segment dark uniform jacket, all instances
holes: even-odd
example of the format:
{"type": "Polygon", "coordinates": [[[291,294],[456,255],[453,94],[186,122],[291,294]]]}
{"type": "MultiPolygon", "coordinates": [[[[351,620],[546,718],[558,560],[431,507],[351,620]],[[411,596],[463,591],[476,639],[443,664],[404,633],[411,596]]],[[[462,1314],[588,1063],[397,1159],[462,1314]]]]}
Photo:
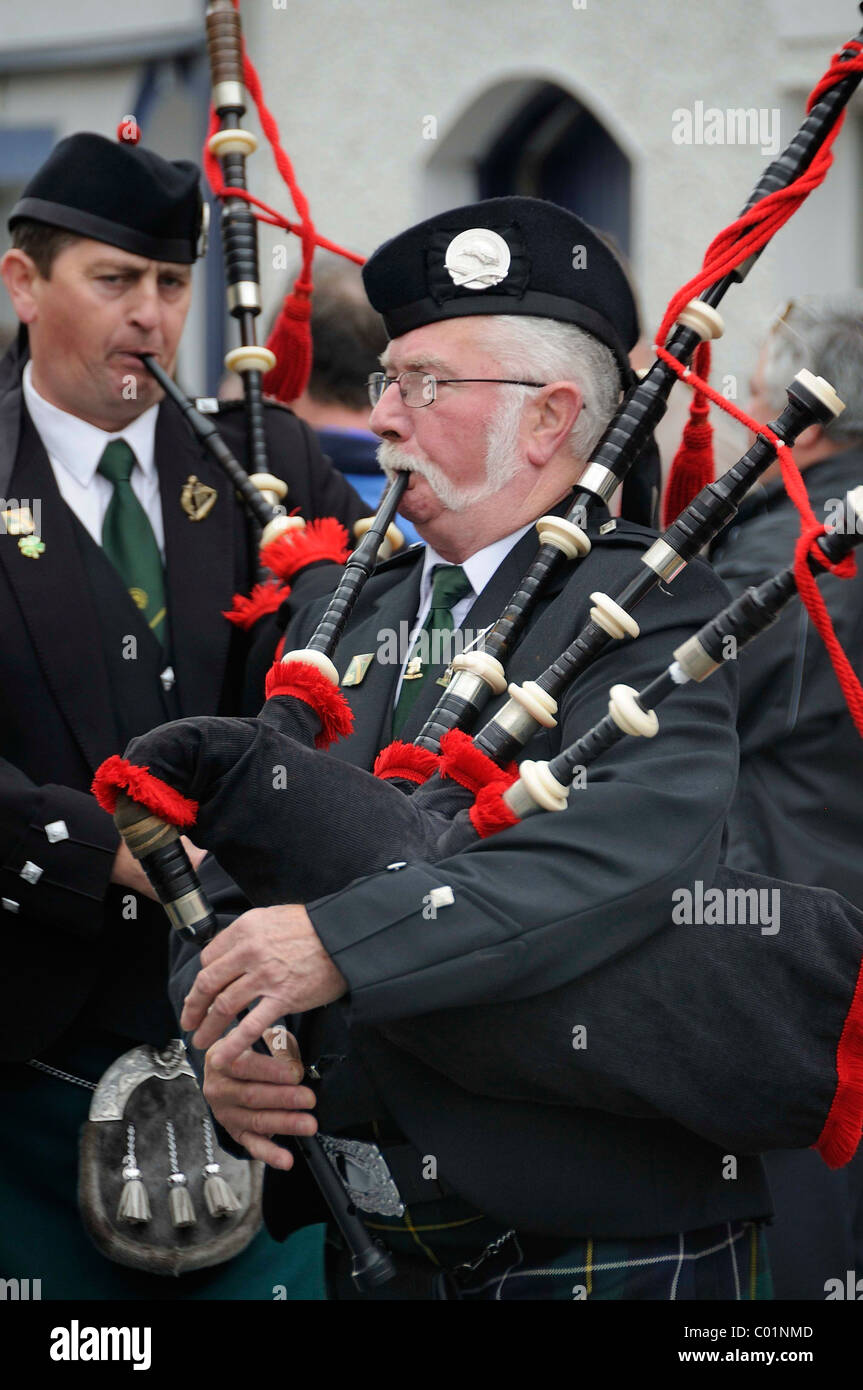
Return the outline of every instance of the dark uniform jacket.
{"type": "MultiPolygon", "coordinates": [[[[24,360],[15,344],[0,366],[0,494],[6,506],[29,506],[39,519],[44,554],[27,558],[12,535],[0,534],[0,886],[5,988],[0,1056],[27,1059],[57,1041],[74,1021],[140,1041],[162,1042],[177,1030],[165,997],[167,927],[160,907],[108,884],[118,840],[113,824],[88,792],[94,772],[105,757],[122,751],[129,737],[183,713],[238,712],[247,637],[222,617],[236,591],[248,592],[256,568],[246,519],[224,474],[204,452],[170,401],[160,407],[155,442],[164,521],[170,650],[167,655],[142,620],[116,571],[61,497],[46,452],[24,406],[20,378],[24,360]],[[192,523],[180,507],[180,492],[190,473],[219,493],[207,518],[192,523]],[[69,838],[50,840],[44,827],[63,822],[69,838]],[[159,675],[169,662],[176,679],[166,691],[159,675]]],[[[309,516],[334,514],[349,525],[366,510],[344,478],[325,463],[311,432],[283,407],[266,409],[271,471],[289,482],[288,505],[309,516]]],[[[245,417],[240,407],[225,409],[219,426],[237,458],[244,458],[245,417]]]]}
{"type": "MultiPolygon", "coordinates": [[[[300,1037],[304,1058],[347,1057],[322,1069],[317,1114],[323,1133],[351,1132],[371,1118],[412,1141],[417,1177],[422,1156],[434,1156],[444,1183],[477,1209],[518,1229],[550,1235],[642,1236],[763,1214],[769,1206],[758,1160],[739,1156],[737,1180],[723,1179],[723,1151],[662,1117],[647,1119],[507,1098],[505,1076],[498,1095],[476,1095],[386,1038],[386,1026],[446,1008],[539,996],[625,951],[669,921],[673,889],[700,878],[709,883],[718,861],[724,818],[733,793],[737,767],[736,672],[727,668],[702,686],[686,687],[663,706],[660,737],[627,740],[589,769],[585,786],[573,792],[566,812],[538,815],[441,863],[416,863],[371,875],[309,906],[311,921],[350,985],[347,999],[304,1018],[300,1037]],[[456,900],[430,920],[426,905],[431,888],[450,885],[456,900]]],[[[532,758],[545,758],[580,735],[606,712],[609,687],[620,680],[637,687],[667,664],[672,649],[728,599],[709,567],[697,561],[669,589],[656,589],[636,611],[643,635],[635,642],[615,643],[564,697],[558,728],[536,738],[527,751],[532,758]]],[[[560,576],[536,611],[508,670],[512,680],[534,679],[582,628],[594,589],[615,595],[636,570],[650,533],[622,523],[600,537],[592,523],[593,551],[584,563],[560,576]]],[[[415,550],[381,565],[364,590],[336,659],[343,674],[355,655],[392,652],[387,637],[417,613],[422,552],[415,550]]],[[[344,691],[355,713],[355,732],[328,754],[369,768],[378,750],[390,741],[392,703],[400,666],[375,658],[361,683],[344,691]]],[[[531,532],[514,547],[462,623],[477,630],[498,617],[536,550],[531,532]]],[[[282,1228],[312,1220],[297,1174],[268,1173],[271,1221],[282,1228]]],[[[178,1008],[198,968],[194,951],[176,943],[171,997],[178,1008]]],[[[440,694],[433,669],[401,735],[415,737],[440,694]]],[[[299,614],[288,630],[287,648],[302,648],[322,609],[320,601],[299,614]]],[[[562,1058],[573,1045],[574,1017],[558,1041],[562,1058]]]]}
{"type": "MultiPolygon", "coordinates": [[[[736,867],[837,890],[863,908],[863,743],[853,724],[826,651],[802,603],[793,599],[769,632],[740,654],[740,715],[741,765],[737,791],[729,813],[726,861],[736,867]]],[[[767,1167],[777,1220],[770,1233],[770,1258],[777,1298],[823,1299],[826,1281],[863,1261],[863,1155],[838,1172],[830,1172],[814,1153],[797,1151],[769,1154],[767,1167]]],[[[712,558],[720,575],[735,595],[791,564],[800,526],[799,515],[779,479],[753,488],[731,528],[717,540],[712,558]]],[[[844,513],[843,499],[847,491],[863,482],[863,452],[855,448],[811,466],[803,475],[816,519],[827,522],[844,513]]],[[[863,570],[852,581],[823,576],[818,582],[839,638],[855,672],[863,672],[863,570]]]]}
{"type": "MultiPolygon", "coordinates": [[[[733,866],[794,881],[829,887],[863,908],[863,742],[856,731],[826,651],[801,602],[793,600],[763,638],[741,653],[739,729],[742,768],[729,815],[727,861],[733,866]]],[[[719,574],[735,595],[791,564],[800,527],[799,515],[779,479],[752,490],[729,531],[715,544],[712,558],[719,574]]],[[[855,671],[863,671],[863,570],[851,581],[824,575],[818,583],[841,643],[855,671]]],[[[803,474],[816,519],[829,522],[849,490],[863,481],[863,451],[852,450],[815,464],[803,474]]]]}

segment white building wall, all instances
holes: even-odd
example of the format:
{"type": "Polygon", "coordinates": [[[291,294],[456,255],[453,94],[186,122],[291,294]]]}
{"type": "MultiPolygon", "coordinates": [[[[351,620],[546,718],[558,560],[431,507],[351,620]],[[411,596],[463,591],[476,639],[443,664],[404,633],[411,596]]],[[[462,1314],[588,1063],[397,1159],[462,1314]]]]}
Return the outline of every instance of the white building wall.
{"type": "MultiPolygon", "coordinates": [[[[708,242],[738,212],[770,157],[753,145],[678,145],[672,141],[672,113],[679,108],[764,108],[768,124],[777,108],[782,147],[802,119],[804,97],[827,66],[831,52],[858,29],[857,7],[842,0],[824,0],[815,11],[797,0],[727,0],[720,6],[685,0],[584,0],[583,8],[569,0],[434,0],[370,0],[358,6],[341,0],[270,0],[242,7],[247,43],[318,226],[327,236],[363,252],[424,215],[474,196],[470,156],[509,115],[503,83],[535,79],[557,83],[590,108],[632,160],[633,266],[641,290],[646,330],[652,333],[671,294],[698,270],[708,242]],[[477,139],[473,144],[463,114],[473,108],[477,139]],[[428,139],[430,116],[436,120],[436,139],[428,139]]],[[[715,379],[734,376],[744,397],[757,343],[776,306],[794,292],[840,288],[860,278],[859,96],[840,139],[830,182],[763,256],[744,287],[729,293],[723,307],[728,332],[715,351],[715,379]]],[[[249,166],[263,197],[286,210],[290,200],[267,157],[249,166]]]]}
{"type": "MultiPolygon", "coordinates": [[[[678,145],[672,141],[673,113],[680,108],[759,108],[781,111],[780,140],[785,144],[801,119],[805,96],[840,43],[854,32],[860,19],[851,0],[726,0],[720,5],[688,0],[367,0],[241,0],[246,41],[320,231],[363,253],[419,217],[474,196],[473,160],[512,114],[512,100],[530,81],[557,83],[586,105],[616,139],[632,163],[633,266],[641,291],[646,332],[652,333],[672,292],[697,270],[709,241],[737,212],[769,158],[753,145],[678,145]]],[[[140,40],[154,48],[203,25],[204,0],[155,0],[144,9],[110,0],[39,0],[27,6],[0,0],[0,127],[54,124],[59,136],[84,127],[111,133],[132,102],[141,74],[141,61],[104,61],[105,47],[140,40]],[[13,61],[44,47],[51,68],[16,73],[13,61]],[[65,44],[74,59],[65,71],[56,54],[65,44]],[[95,66],[80,66],[90,45],[95,66]]],[[[840,288],[858,282],[861,262],[860,95],[839,139],[829,181],[769,248],[743,288],[727,295],[723,308],[728,330],[715,355],[715,378],[734,377],[743,396],[757,342],[777,305],[794,293],[840,288]]],[[[198,157],[193,121],[169,102],[153,125],[152,140],[169,157],[198,157]]],[[[293,208],[267,151],[249,162],[251,190],[293,216],[293,208]]],[[[261,227],[264,292],[271,302],[285,278],[273,268],[272,247],[294,239],[261,227]]],[[[197,312],[187,367],[200,357],[203,316],[197,312]]]]}

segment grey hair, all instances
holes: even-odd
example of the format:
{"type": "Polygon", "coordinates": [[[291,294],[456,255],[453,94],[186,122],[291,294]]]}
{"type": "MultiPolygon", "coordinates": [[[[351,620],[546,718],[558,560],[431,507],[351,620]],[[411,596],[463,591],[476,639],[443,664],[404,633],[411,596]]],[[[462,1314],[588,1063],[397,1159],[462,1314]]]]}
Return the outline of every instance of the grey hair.
{"type": "MultiPolygon", "coordinates": [[[[580,462],[588,461],[618,406],[621,390],[620,372],[612,350],[575,325],[538,317],[511,315],[488,315],[483,324],[483,345],[498,361],[504,374],[528,380],[547,382],[563,380],[576,382],[582,394],[583,405],[568,440],[569,453],[580,462]]],[[[530,388],[520,388],[523,401],[530,398],[530,388]]]]}
{"type": "Polygon", "coordinates": [[[785,389],[799,369],[805,368],[829,381],[846,405],[845,411],[824,429],[829,438],[848,443],[863,438],[863,290],[826,297],[810,297],[794,303],[774,327],[767,341],[764,362],[764,385],[770,408],[778,414],[786,403],[785,389]]]}

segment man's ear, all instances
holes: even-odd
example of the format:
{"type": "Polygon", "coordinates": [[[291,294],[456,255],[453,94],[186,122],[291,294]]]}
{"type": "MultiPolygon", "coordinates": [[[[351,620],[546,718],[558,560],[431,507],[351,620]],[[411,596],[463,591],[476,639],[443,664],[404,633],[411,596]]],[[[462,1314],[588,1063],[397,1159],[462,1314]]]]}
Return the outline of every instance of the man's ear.
{"type": "Polygon", "coordinates": [[[823,426],[817,423],[815,423],[802,431],[797,437],[794,448],[796,450],[806,451],[821,444],[825,437],[823,426]]]}
{"type": "Polygon", "coordinates": [[[528,461],[535,466],[542,467],[550,461],[565,442],[574,426],[583,406],[583,397],[578,387],[572,382],[562,381],[546,385],[529,404],[527,411],[528,435],[526,443],[528,461]]]}
{"type": "Polygon", "coordinates": [[[26,253],[16,248],[8,250],[0,262],[0,272],[18,319],[25,324],[33,323],[38,313],[38,300],[34,291],[36,282],[40,278],[35,263],[26,253]]]}

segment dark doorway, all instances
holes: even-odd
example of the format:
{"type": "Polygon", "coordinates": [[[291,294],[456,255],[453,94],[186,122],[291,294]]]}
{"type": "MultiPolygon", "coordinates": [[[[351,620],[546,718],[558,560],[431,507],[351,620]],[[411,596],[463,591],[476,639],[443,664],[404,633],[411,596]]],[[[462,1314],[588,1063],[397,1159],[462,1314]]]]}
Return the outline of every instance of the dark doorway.
{"type": "Polygon", "coordinates": [[[600,229],[610,234],[627,257],[630,253],[630,163],[612,137],[587,108],[560,87],[548,83],[530,96],[494,139],[477,164],[478,196],[482,198],[519,194],[549,199],[569,208],[600,229]]]}

